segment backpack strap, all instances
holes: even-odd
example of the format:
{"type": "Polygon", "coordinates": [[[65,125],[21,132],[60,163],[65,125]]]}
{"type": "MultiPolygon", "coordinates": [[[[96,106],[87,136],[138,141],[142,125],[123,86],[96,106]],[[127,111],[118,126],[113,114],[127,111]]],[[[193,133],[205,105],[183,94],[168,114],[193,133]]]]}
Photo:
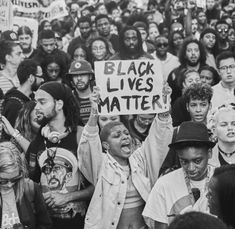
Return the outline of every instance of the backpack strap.
{"type": "Polygon", "coordinates": [[[24,106],[24,102],[20,99],[14,96],[10,97],[9,96],[8,100],[13,99],[13,100],[17,100],[22,106],[24,106]]]}

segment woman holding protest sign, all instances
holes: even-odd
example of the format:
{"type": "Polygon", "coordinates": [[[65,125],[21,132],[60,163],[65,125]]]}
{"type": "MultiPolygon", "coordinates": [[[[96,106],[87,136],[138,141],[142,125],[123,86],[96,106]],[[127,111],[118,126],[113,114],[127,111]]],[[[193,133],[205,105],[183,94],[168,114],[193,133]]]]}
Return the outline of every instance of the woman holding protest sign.
{"type": "MultiPolygon", "coordinates": [[[[97,103],[99,100],[99,92],[96,86],[91,96],[91,114],[88,122],[84,129],[78,150],[79,164],[80,169],[87,179],[96,186],[94,194],[87,212],[85,223],[85,228],[107,229],[112,228],[122,229],[127,228],[147,228],[142,216],[142,212],[149,193],[158,176],[159,169],[165,157],[166,148],[172,137],[172,127],[169,112],[159,113],[154,120],[148,136],[142,146],[133,152],[133,147],[131,137],[127,128],[120,122],[111,122],[104,126],[99,135],[99,130],[97,124],[98,117],[97,108],[97,103]],[[102,153],[102,147],[106,153],[102,153]]],[[[169,87],[164,91],[169,93],[169,87]]]]}

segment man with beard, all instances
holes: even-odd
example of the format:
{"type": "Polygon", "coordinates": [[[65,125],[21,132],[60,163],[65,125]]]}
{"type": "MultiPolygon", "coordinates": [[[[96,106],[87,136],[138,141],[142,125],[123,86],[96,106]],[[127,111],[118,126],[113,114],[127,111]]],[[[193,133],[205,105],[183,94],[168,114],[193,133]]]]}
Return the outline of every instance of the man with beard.
{"type": "Polygon", "coordinates": [[[37,50],[37,52],[33,59],[34,59],[41,65],[43,61],[46,57],[50,55],[58,57],[62,61],[66,64],[66,68],[65,71],[69,71],[68,70],[70,63],[70,59],[69,55],[61,50],[58,49],[56,45],[56,40],[54,31],[50,30],[42,30],[39,35],[39,46],[37,50]]]}
{"type": "Polygon", "coordinates": [[[89,118],[90,114],[91,107],[90,102],[91,86],[91,82],[94,76],[93,70],[92,69],[90,63],[84,60],[81,60],[72,62],[68,75],[68,76],[74,90],[73,91],[75,97],[79,104],[80,113],[80,117],[84,125],[86,124],[89,118]]]}
{"type": "Polygon", "coordinates": [[[33,58],[36,53],[36,51],[32,46],[32,39],[33,35],[31,29],[27,26],[23,26],[19,28],[18,33],[18,37],[19,43],[23,52],[24,57],[25,59],[29,59],[33,58]]]}
{"type": "Polygon", "coordinates": [[[76,153],[80,138],[81,130],[79,113],[79,109],[71,90],[67,85],[57,82],[48,82],[40,86],[40,87],[35,94],[35,99],[37,103],[35,108],[38,121],[42,126],[35,140],[32,141],[26,153],[26,159],[28,160],[29,168],[29,177],[33,180],[44,184],[43,190],[45,202],[50,210],[50,214],[53,224],[53,229],[62,229],[67,228],[72,229],[79,228],[83,228],[84,222],[84,218],[87,206],[86,200],[90,198],[93,192],[93,186],[88,185],[88,184],[84,177],[77,168],[77,166],[73,166],[74,169],[66,175],[64,174],[65,170],[60,167],[55,167],[58,162],[58,157],[60,157],[60,165],[69,169],[71,164],[75,163],[76,161],[72,163],[70,159],[76,157],[76,153]],[[50,184],[43,183],[45,175],[49,175],[53,170],[54,173],[56,168],[61,170],[56,174],[61,176],[56,180],[52,180],[50,184]],[[66,190],[57,190],[63,187],[63,182],[66,182],[66,190]],[[43,156],[46,160],[41,160],[43,156]],[[66,181],[63,181],[63,176],[66,181]]]}
{"type": "Polygon", "coordinates": [[[11,89],[5,94],[3,104],[3,109],[2,114],[8,119],[12,126],[14,126],[19,111],[23,106],[26,102],[30,101],[32,96],[32,93],[37,90],[44,80],[42,70],[40,66],[35,61],[28,59],[30,60],[25,60],[21,62],[17,70],[17,74],[19,79],[20,85],[17,89],[15,87],[11,89]]]}
{"type": "Polygon", "coordinates": [[[180,65],[178,58],[178,57],[175,56],[168,52],[167,52],[169,45],[168,38],[162,35],[160,35],[156,38],[155,43],[156,51],[152,54],[155,59],[160,62],[161,62],[163,73],[163,77],[166,82],[167,78],[171,71],[180,65]]]}
{"type": "Polygon", "coordinates": [[[199,71],[201,67],[207,65],[205,64],[206,60],[206,55],[205,50],[202,44],[198,40],[191,38],[185,40],[180,51],[179,56],[180,66],[174,69],[169,75],[167,81],[169,85],[172,89],[171,101],[172,105],[176,99],[182,95],[181,85],[180,84],[183,73],[187,70],[194,70],[199,71]]]}
{"type": "Polygon", "coordinates": [[[108,16],[109,15],[104,14],[100,14],[96,16],[95,21],[96,26],[98,33],[98,35],[104,38],[109,41],[112,45],[113,48],[116,52],[119,51],[119,44],[118,35],[114,34],[111,34],[111,25],[110,20],[108,16]]]}
{"type": "Polygon", "coordinates": [[[77,46],[82,45],[88,46],[89,42],[94,36],[92,33],[92,23],[90,17],[86,16],[81,16],[83,17],[80,17],[77,23],[77,26],[75,27],[78,27],[80,32],[80,36],[77,37],[72,40],[69,45],[68,48],[67,52],[71,55],[69,56],[73,56],[73,53],[77,46]]]}
{"type": "Polygon", "coordinates": [[[139,31],[136,27],[132,26],[127,26],[123,28],[124,29],[120,32],[119,39],[119,52],[113,55],[110,59],[111,60],[120,60],[139,59],[154,59],[151,55],[145,52],[144,51],[142,45],[142,40],[141,35],[139,31]]]}

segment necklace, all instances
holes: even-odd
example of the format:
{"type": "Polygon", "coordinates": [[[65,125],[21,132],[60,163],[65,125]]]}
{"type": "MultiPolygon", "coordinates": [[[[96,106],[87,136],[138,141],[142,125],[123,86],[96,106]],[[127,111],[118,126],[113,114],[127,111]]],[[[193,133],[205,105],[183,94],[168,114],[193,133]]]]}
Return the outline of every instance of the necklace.
{"type": "MultiPolygon", "coordinates": [[[[200,197],[200,191],[197,187],[196,189],[191,187],[191,184],[190,179],[185,171],[183,170],[185,178],[185,182],[188,190],[190,199],[192,206],[194,205],[198,198],[199,199],[200,197]]],[[[205,193],[208,189],[208,186],[210,178],[210,168],[208,165],[206,179],[204,187],[204,191],[205,193]]]]}
{"type": "Polygon", "coordinates": [[[224,155],[229,158],[233,155],[235,154],[235,151],[231,152],[232,153],[228,153],[224,152],[218,145],[219,154],[220,153],[224,155]]]}

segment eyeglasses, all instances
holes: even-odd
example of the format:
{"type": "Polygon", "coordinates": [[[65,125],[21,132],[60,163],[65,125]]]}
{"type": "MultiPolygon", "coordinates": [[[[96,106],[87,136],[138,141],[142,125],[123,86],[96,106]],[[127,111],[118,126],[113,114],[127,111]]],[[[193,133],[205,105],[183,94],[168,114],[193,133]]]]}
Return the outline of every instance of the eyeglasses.
{"type": "Polygon", "coordinates": [[[229,68],[230,71],[235,68],[235,64],[230,64],[232,65],[224,66],[219,67],[219,70],[222,72],[227,72],[229,68]]]}
{"type": "Polygon", "coordinates": [[[35,75],[35,77],[44,79],[44,75],[43,74],[41,75],[33,74],[34,77],[35,75]]]}
{"type": "Polygon", "coordinates": [[[163,47],[164,48],[168,46],[168,43],[160,43],[156,44],[156,47],[160,48],[163,47]]]}
{"type": "Polygon", "coordinates": [[[55,150],[49,149],[47,149],[47,157],[48,157],[45,161],[45,165],[43,166],[41,170],[42,170],[43,173],[47,175],[50,174],[53,169],[54,165],[55,167],[54,159],[56,155],[57,148],[57,146],[55,150]]]}
{"type": "Polygon", "coordinates": [[[21,173],[20,175],[17,176],[9,179],[0,179],[0,185],[5,185],[9,183],[9,182],[13,184],[15,183],[23,177],[21,173]]]}

